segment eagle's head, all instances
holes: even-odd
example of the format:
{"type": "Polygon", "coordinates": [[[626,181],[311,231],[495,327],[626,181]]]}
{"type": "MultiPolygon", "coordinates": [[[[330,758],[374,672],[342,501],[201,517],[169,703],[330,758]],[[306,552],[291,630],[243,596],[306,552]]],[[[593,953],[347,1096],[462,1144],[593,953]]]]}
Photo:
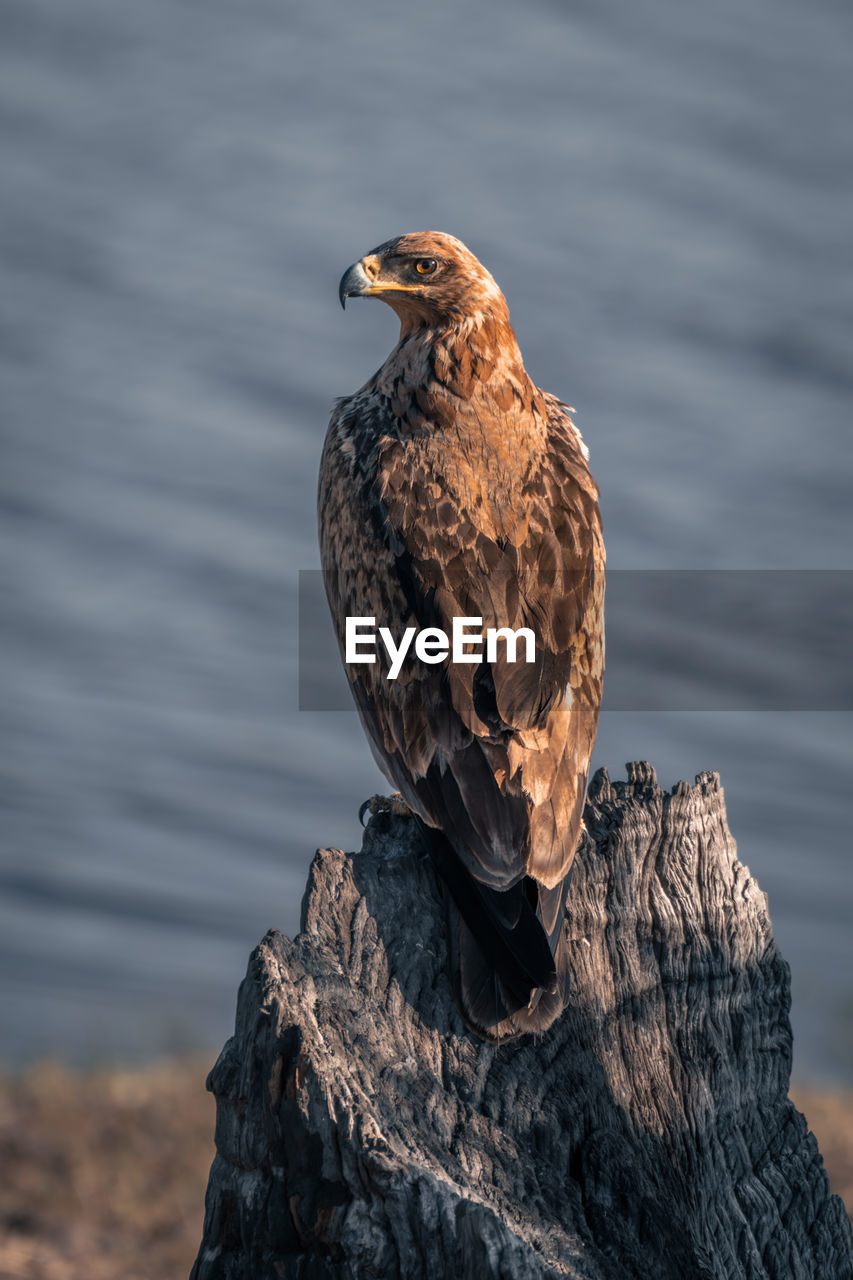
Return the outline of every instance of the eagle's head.
{"type": "Polygon", "coordinates": [[[363,257],[344,272],[338,293],[343,307],[348,297],[377,297],[388,303],[400,317],[404,330],[424,326],[432,328],[489,317],[506,321],[508,313],[504,298],[494,279],[463,243],[451,235],[431,231],[407,234],[386,242],[363,257]]]}

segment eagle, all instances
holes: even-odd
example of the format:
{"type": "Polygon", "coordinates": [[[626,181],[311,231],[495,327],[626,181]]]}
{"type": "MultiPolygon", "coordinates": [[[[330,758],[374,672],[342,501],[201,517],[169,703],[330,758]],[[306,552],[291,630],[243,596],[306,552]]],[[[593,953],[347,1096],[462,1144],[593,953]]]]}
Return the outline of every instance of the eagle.
{"type": "Polygon", "coordinates": [[[572,864],[581,835],[585,785],[598,722],[604,663],[604,552],[597,489],[588,466],[588,453],[566,403],[537,387],[526,372],[503,295],[491,274],[458,238],[438,232],[418,232],[387,240],[347,269],[340,283],[339,298],[379,297],[400,319],[400,339],[378,371],[354,394],[336,402],[323,448],[318,497],[321,558],[326,591],[352,694],[377,763],[418,821],[447,906],[448,970],[455,1001],[467,1026],[484,1041],[498,1042],[546,1030],[565,1008],[568,937],[563,927],[572,864]],[[459,617],[489,628],[531,629],[536,643],[524,662],[508,645],[455,662],[451,654],[408,661],[393,680],[379,644],[372,660],[346,662],[347,619],[372,620],[396,637],[408,628],[450,630],[459,617]]]}

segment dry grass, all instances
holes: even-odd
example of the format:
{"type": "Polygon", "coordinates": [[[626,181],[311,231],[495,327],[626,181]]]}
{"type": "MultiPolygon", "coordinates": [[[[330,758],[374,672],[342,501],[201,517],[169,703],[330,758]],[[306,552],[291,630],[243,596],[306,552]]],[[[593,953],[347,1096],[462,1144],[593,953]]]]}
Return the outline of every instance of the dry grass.
{"type": "MultiPolygon", "coordinates": [[[[213,1150],[214,1103],[203,1087],[209,1062],[178,1061],[142,1070],[76,1075],[59,1066],[41,1066],[18,1078],[0,1079],[0,1280],[186,1280],[200,1241],[204,1191],[213,1150]]],[[[817,1136],[834,1189],[853,1209],[853,1093],[827,1093],[798,1088],[793,1096],[817,1136]]]]}
{"type": "Polygon", "coordinates": [[[817,1140],[830,1180],[831,1190],[843,1199],[849,1214],[853,1220],[853,1091],[819,1091],[802,1086],[791,1089],[791,1097],[797,1107],[804,1115],[817,1140]]]}
{"type": "Polygon", "coordinates": [[[209,1063],[181,1061],[139,1070],[77,1075],[55,1065],[37,1067],[24,1076],[0,1081],[0,1280],[186,1280],[201,1238],[204,1191],[213,1151],[214,1103],[203,1087],[209,1063]]]}

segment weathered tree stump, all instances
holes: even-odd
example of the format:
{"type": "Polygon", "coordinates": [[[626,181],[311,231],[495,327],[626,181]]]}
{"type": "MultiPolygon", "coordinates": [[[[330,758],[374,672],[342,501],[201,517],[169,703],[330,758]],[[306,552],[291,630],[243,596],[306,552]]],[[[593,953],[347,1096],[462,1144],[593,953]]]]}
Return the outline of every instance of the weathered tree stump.
{"type": "Polygon", "coordinates": [[[547,1035],[489,1047],[468,1034],[455,1008],[445,970],[444,916],[435,879],[412,820],[380,814],[369,824],[360,855],[319,850],[310,872],[299,936],[291,942],[272,930],[253,954],[239,996],[236,1030],[208,1079],[218,1107],[215,1157],[208,1187],[204,1236],[192,1280],[264,1280],[275,1277],[503,1277],[579,1277],[583,1280],[840,1279],[853,1275],[853,1240],[842,1202],[831,1194],[815,1140],[787,1096],[791,1061],[788,969],[774,944],[765,896],[736,857],[717,774],[704,774],[663,794],[649,765],[634,764],[627,783],[612,783],[601,770],[591,783],[585,837],[573,876],[568,922],[572,958],[570,1007],[547,1035]]]}

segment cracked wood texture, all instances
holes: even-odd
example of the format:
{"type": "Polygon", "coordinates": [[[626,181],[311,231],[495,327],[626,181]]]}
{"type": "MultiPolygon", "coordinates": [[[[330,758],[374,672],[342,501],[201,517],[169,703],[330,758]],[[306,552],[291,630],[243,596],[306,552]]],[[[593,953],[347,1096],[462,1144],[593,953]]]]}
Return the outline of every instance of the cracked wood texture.
{"type": "Polygon", "coordinates": [[[815,1140],[787,1096],[791,1062],[788,969],[774,943],[765,896],[737,858],[716,773],[661,791],[648,764],[633,764],[624,783],[599,770],[590,785],[584,838],[574,870],[566,925],[572,952],[568,1009],[546,1035],[491,1046],[467,1032],[454,1006],[445,969],[444,914],[439,890],[413,820],[381,812],[371,820],[359,855],[321,849],[311,866],[299,935],[292,941],[271,930],[253,954],[239,996],[236,1028],[207,1081],[217,1100],[216,1155],[210,1174],[203,1241],[191,1280],[272,1280],[276,1277],[500,1278],[576,1277],[580,1280],[842,1280],[853,1275],[853,1240],[842,1202],[832,1196],[815,1140]]]}

